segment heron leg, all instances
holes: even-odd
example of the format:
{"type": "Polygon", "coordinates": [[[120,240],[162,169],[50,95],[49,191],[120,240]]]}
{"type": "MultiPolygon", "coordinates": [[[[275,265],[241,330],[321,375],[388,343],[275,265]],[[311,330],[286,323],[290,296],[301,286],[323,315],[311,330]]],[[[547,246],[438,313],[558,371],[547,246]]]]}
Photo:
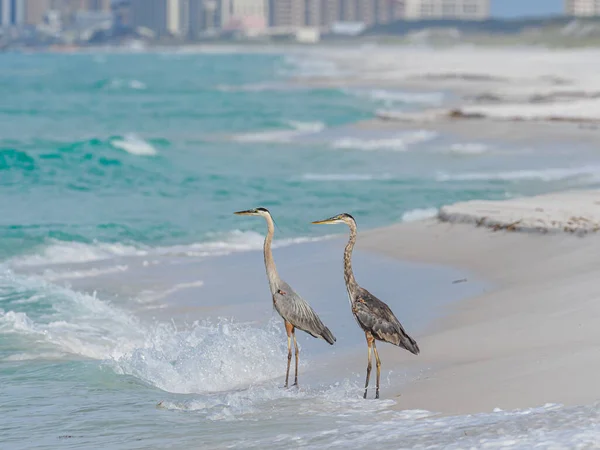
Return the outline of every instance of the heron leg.
{"type": "Polygon", "coordinates": [[[373,341],[373,351],[375,356],[376,362],[376,368],[377,372],[376,377],[376,394],[375,398],[377,399],[379,398],[380,380],[380,369],[381,363],[376,346],[374,339],[373,341]]]}
{"type": "Polygon", "coordinates": [[[368,346],[368,362],[366,376],[365,389],[363,397],[365,400],[367,397],[367,393],[372,365],[371,360],[372,362],[372,348],[374,340],[374,339],[371,334],[367,332],[366,335],[367,342],[368,346]]]}
{"type": "Polygon", "coordinates": [[[297,343],[295,332],[295,328],[292,329],[292,334],[294,343],[295,351],[295,377],[294,386],[298,386],[298,373],[299,353],[299,349],[297,343]]]}
{"type": "Polygon", "coordinates": [[[292,355],[291,344],[291,337],[293,333],[294,328],[292,324],[286,321],[285,320],[285,325],[287,336],[288,355],[287,360],[287,369],[286,371],[285,386],[283,387],[287,388],[288,387],[288,383],[290,367],[292,355]]]}

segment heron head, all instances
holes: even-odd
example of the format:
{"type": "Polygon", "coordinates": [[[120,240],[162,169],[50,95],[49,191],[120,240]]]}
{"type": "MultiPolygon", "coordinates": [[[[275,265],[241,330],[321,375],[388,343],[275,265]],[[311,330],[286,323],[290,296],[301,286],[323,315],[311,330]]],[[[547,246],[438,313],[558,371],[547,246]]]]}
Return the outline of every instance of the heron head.
{"type": "Polygon", "coordinates": [[[260,216],[266,217],[265,216],[270,216],[270,212],[267,209],[262,207],[258,207],[253,209],[235,212],[233,213],[236,215],[260,216]]]}
{"type": "Polygon", "coordinates": [[[352,224],[356,224],[354,219],[351,215],[346,213],[341,213],[343,214],[340,214],[324,220],[316,221],[312,222],[312,224],[335,224],[344,223],[348,225],[352,224]]]}

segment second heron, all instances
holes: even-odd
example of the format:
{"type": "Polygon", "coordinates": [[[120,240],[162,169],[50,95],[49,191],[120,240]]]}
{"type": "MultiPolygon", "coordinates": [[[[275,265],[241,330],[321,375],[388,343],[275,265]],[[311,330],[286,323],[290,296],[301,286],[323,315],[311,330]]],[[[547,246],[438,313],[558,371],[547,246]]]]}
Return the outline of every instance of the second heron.
{"type": "Polygon", "coordinates": [[[364,397],[366,398],[372,364],[371,361],[372,357],[371,352],[375,354],[377,374],[376,383],[376,393],[375,398],[379,398],[380,380],[380,369],[381,363],[376,346],[375,340],[384,341],[403,348],[416,355],[419,354],[419,348],[415,340],[408,335],[387,304],[383,302],[358,284],[355,279],[352,268],[352,252],[356,241],[357,229],[356,222],[351,215],[344,213],[325,220],[311,222],[315,224],[334,224],[343,223],[349,226],[350,236],[344,252],[344,276],[352,312],[356,320],[365,333],[368,346],[368,361],[364,397]]]}

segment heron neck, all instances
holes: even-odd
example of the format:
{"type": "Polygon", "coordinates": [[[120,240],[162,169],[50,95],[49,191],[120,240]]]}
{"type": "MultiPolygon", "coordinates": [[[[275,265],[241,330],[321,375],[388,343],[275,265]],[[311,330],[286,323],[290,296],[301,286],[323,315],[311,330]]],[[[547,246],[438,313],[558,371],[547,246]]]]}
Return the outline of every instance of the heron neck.
{"type": "Polygon", "coordinates": [[[270,216],[266,216],[265,218],[267,222],[268,231],[264,243],[264,259],[266,271],[271,291],[273,292],[277,289],[276,285],[276,281],[279,279],[278,275],[277,270],[275,265],[271,248],[274,232],[274,222],[270,216]]]}
{"type": "Polygon", "coordinates": [[[351,301],[354,293],[358,285],[357,284],[353,273],[352,264],[352,253],[356,242],[357,230],[355,224],[352,223],[348,225],[350,229],[350,233],[348,242],[345,248],[344,257],[344,275],[345,281],[348,291],[351,301]]]}

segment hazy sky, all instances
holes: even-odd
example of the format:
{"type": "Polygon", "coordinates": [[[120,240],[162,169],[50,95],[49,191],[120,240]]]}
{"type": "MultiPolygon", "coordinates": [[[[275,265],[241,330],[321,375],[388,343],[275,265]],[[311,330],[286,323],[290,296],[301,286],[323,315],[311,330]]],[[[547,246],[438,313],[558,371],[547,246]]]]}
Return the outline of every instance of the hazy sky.
{"type": "Polygon", "coordinates": [[[558,14],[563,12],[564,0],[492,0],[492,15],[496,17],[534,16],[558,14]]]}

